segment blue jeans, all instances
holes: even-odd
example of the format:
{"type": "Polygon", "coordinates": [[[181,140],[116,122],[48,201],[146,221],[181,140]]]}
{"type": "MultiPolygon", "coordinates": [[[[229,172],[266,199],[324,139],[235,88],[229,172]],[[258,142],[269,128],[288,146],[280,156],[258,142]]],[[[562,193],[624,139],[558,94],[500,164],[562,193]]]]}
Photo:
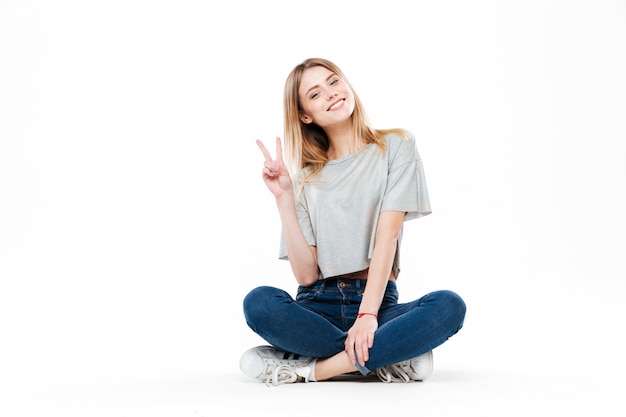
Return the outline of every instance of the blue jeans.
{"type": "MultiPolygon", "coordinates": [[[[285,290],[267,286],[256,287],[246,296],[243,303],[245,319],[251,329],[277,349],[317,358],[327,358],[345,350],[344,343],[348,331],[355,321],[366,285],[367,279],[322,279],[312,286],[299,286],[295,301],[285,290]]],[[[374,344],[370,351],[370,357],[363,368],[357,363],[357,367],[364,376],[376,368],[400,362],[423,354],[442,344],[462,327],[466,309],[464,301],[455,293],[447,290],[435,291],[411,302],[399,304],[396,282],[389,281],[378,315],[379,327],[375,333],[374,344]]]]}

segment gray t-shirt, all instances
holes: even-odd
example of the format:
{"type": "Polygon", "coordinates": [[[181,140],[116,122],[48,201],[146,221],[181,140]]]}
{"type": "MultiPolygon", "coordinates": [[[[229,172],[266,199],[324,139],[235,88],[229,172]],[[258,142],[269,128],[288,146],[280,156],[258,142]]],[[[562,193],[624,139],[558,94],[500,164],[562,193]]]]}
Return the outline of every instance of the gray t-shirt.
{"type": "MultiPolygon", "coordinates": [[[[405,139],[396,134],[388,134],[385,138],[387,142],[384,152],[376,144],[369,144],[359,151],[337,160],[328,161],[320,173],[306,185],[296,201],[296,209],[300,225],[308,243],[317,248],[318,264],[322,279],[368,269],[374,246],[375,235],[379,214],[383,211],[406,211],[405,221],[430,214],[431,209],[421,160],[412,135],[405,139]]],[[[393,269],[397,278],[399,272],[399,253],[402,233],[400,233],[393,269]]],[[[281,234],[279,259],[288,259],[284,238],[281,234]]],[[[293,181],[296,194],[299,187],[298,179],[293,181]]]]}

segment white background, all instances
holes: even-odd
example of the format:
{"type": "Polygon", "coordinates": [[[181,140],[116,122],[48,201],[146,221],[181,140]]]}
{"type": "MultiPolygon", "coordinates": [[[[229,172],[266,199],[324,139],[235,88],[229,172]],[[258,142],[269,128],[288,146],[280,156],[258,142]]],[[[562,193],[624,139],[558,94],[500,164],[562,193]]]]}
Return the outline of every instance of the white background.
{"type": "Polygon", "coordinates": [[[624,415],[625,365],[623,352],[625,228],[626,4],[622,1],[314,1],[55,1],[1,0],[0,13],[0,416],[156,416],[279,415],[360,414],[367,411],[437,415],[624,415]],[[254,139],[270,144],[282,131],[282,89],[287,74],[299,61],[316,56],[332,60],[344,70],[365,105],[375,128],[404,127],[414,132],[425,166],[434,214],[406,224],[400,289],[402,302],[434,289],[449,288],[462,295],[469,306],[464,329],[435,351],[435,373],[429,382],[415,384],[321,383],[267,388],[241,375],[237,363],[243,350],[263,342],[245,325],[241,308],[242,297],[255,285],[268,284],[296,290],[286,263],[276,260],[279,226],[274,204],[260,177],[262,158],[254,139]]]}

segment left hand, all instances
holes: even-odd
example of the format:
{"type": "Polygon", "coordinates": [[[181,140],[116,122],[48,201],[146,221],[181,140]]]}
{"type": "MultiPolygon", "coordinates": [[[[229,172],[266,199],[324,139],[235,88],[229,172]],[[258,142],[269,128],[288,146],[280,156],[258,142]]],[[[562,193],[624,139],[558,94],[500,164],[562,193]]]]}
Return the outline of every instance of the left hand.
{"type": "Polygon", "coordinates": [[[357,319],[349,331],[345,343],[345,349],[352,363],[356,364],[357,360],[360,365],[364,366],[366,361],[369,360],[369,350],[373,345],[375,332],[378,328],[378,322],[376,316],[365,315],[357,319]]]}

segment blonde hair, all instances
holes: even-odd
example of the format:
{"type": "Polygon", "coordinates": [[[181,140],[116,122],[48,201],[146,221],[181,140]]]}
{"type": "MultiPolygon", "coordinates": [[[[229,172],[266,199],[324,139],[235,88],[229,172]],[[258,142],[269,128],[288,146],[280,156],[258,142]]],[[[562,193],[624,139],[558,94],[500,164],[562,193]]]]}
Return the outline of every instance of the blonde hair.
{"type": "Polygon", "coordinates": [[[293,69],[286,80],[284,94],[284,128],[285,158],[288,166],[293,173],[302,171],[303,177],[301,188],[320,172],[328,160],[329,139],[323,129],[314,123],[307,124],[301,121],[300,116],[302,109],[299,99],[299,89],[303,72],[312,67],[321,66],[338,75],[350,88],[354,95],[355,105],[352,117],[354,136],[354,149],[359,149],[362,143],[368,144],[373,143],[384,150],[385,145],[384,136],[389,133],[397,133],[406,138],[406,132],[401,129],[393,129],[381,130],[370,127],[368,118],[361,101],[343,73],[334,63],[322,58],[308,58],[293,69]]]}

